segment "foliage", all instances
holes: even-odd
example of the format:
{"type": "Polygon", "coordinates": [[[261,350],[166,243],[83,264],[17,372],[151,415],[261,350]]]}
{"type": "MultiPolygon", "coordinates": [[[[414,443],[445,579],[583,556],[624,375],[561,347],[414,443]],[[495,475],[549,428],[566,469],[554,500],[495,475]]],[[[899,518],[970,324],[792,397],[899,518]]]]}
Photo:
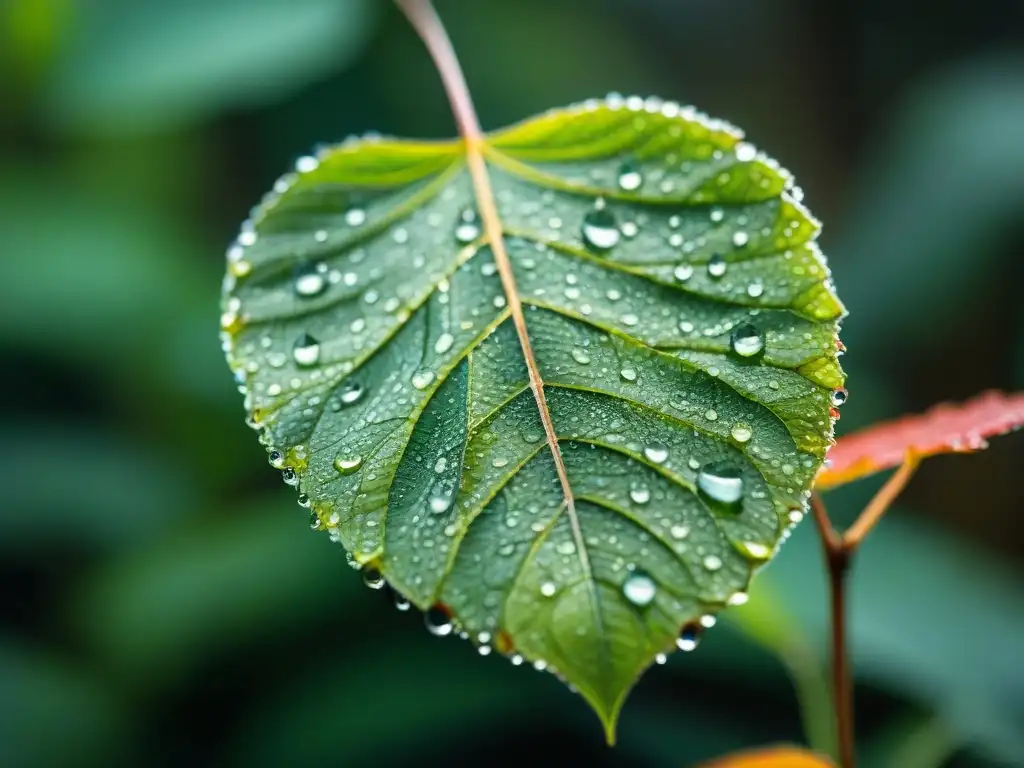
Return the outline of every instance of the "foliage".
{"type": "Polygon", "coordinates": [[[745,601],[750,577],[772,554],[799,511],[831,439],[833,402],[845,397],[835,322],[842,312],[815,244],[816,224],[788,190],[790,179],[728,126],[668,102],[616,97],[552,112],[489,137],[485,151],[502,232],[499,243],[481,220],[489,202],[475,195],[460,144],[355,140],[302,159],[260,205],[229,250],[222,328],[230,362],[273,464],[312,508],[313,524],[344,544],[373,586],[386,583],[422,610],[434,632],[468,633],[483,654],[492,648],[560,675],[594,706],[612,739],[618,710],[639,672],[678,645],[688,651],[720,608],[745,601]],[[543,382],[544,396],[535,398],[535,373],[543,382]]]}

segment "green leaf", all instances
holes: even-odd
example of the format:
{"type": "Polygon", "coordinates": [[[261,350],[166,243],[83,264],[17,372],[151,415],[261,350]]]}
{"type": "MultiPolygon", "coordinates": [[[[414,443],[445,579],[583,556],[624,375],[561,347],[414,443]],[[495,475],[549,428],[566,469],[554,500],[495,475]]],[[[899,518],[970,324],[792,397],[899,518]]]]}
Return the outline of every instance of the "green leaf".
{"type": "Polygon", "coordinates": [[[378,570],[443,632],[452,624],[479,644],[556,672],[592,704],[612,740],[618,711],[639,674],[704,617],[743,599],[750,579],[802,513],[808,488],[831,440],[830,393],[844,382],[837,358],[837,321],[843,313],[814,240],[818,226],[800,204],[787,174],[745,142],[734,128],[674,104],[616,96],[553,112],[489,136],[483,149],[493,197],[475,195],[462,142],[350,141],[300,160],[256,209],[229,252],[222,323],[224,347],[271,459],[331,533],[363,568],[378,570]],[[485,230],[498,225],[503,236],[492,243],[485,230]]]}

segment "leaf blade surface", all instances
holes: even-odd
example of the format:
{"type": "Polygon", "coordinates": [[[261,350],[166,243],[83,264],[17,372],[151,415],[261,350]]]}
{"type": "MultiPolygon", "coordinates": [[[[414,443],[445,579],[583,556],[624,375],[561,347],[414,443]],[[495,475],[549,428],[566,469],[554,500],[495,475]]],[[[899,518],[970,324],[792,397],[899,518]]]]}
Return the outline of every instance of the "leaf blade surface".
{"type": "Polygon", "coordinates": [[[772,556],[787,529],[801,516],[807,492],[832,438],[831,390],[842,385],[836,324],[843,313],[814,240],[819,226],[790,191],[789,175],[740,139],[737,129],[671,103],[611,97],[551,112],[489,136],[483,149],[492,200],[477,200],[461,142],[419,143],[385,139],[351,141],[300,161],[257,208],[229,252],[222,325],[225,347],[272,460],[313,509],[315,526],[327,528],[361,566],[380,570],[392,586],[435,617],[447,615],[478,644],[548,668],[576,687],[598,712],[610,736],[627,691],[646,666],[676,644],[691,648],[702,618],[743,599],[751,574],[772,556]],[[501,225],[501,243],[491,242],[480,214],[493,206],[501,225]]]}

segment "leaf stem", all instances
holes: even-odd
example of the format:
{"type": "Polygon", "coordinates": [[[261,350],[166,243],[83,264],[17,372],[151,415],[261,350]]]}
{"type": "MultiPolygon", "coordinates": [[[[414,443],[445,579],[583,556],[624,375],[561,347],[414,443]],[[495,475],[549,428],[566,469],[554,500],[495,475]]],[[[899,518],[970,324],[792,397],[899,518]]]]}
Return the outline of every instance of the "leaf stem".
{"type": "Polygon", "coordinates": [[[867,505],[853,525],[849,527],[842,537],[844,544],[848,550],[855,550],[896,498],[900,494],[914,474],[920,462],[920,456],[913,451],[908,451],[904,457],[904,461],[898,469],[888,480],[867,505]]]}
{"type": "Polygon", "coordinates": [[[821,539],[830,583],[830,604],[832,683],[840,765],[844,768],[855,768],[853,696],[847,642],[846,581],[856,550],[912,477],[920,461],[920,455],[908,450],[903,463],[872,499],[849,529],[841,535],[832,525],[823,501],[818,493],[812,494],[810,504],[821,539]]]}
{"type": "Polygon", "coordinates": [[[543,382],[532,347],[518,290],[503,236],[503,225],[496,205],[484,156],[485,142],[465,78],[449,37],[430,0],[394,0],[424,43],[439,72],[459,130],[465,144],[466,158],[484,231],[491,249],[528,372],[529,380],[558,475],[582,568],[589,576],[591,569],[575,509],[573,495],[546,400],[543,382]]]}

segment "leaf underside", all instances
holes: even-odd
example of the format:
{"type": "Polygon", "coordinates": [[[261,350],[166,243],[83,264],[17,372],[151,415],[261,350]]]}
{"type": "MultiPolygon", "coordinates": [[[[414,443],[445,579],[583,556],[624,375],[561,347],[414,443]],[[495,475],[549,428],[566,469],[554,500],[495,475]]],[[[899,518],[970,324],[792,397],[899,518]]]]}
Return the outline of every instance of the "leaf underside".
{"type": "Polygon", "coordinates": [[[823,490],[845,484],[869,475],[895,467],[903,462],[908,453],[923,457],[946,453],[974,452],[988,447],[987,438],[1001,435],[1024,426],[1024,393],[1007,395],[997,391],[987,391],[964,403],[941,403],[924,412],[877,424],[839,439],[829,454],[829,465],[822,469],[815,486],[823,490]]]}
{"type": "Polygon", "coordinates": [[[752,573],[771,557],[801,513],[832,436],[832,392],[843,385],[836,325],[843,313],[815,239],[819,226],[803,208],[786,172],[744,142],[735,128],[669,102],[611,97],[555,111],[487,136],[483,150],[508,257],[548,408],[541,413],[474,195],[463,142],[353,139],[301,159],[254,210],[229,251],[222,320],[223,345],[269,457],[311,508],[313,528],[326,529],[363,569],[381,572],[394,590],[484,646],[555,672],[591,702],[611,739],[620,705],[641,671],[674,646],[693,647],[697,629],[726,604],[742,602],[752,573]],[[559,461],[571,494],[559,483],[559,461]]]}

